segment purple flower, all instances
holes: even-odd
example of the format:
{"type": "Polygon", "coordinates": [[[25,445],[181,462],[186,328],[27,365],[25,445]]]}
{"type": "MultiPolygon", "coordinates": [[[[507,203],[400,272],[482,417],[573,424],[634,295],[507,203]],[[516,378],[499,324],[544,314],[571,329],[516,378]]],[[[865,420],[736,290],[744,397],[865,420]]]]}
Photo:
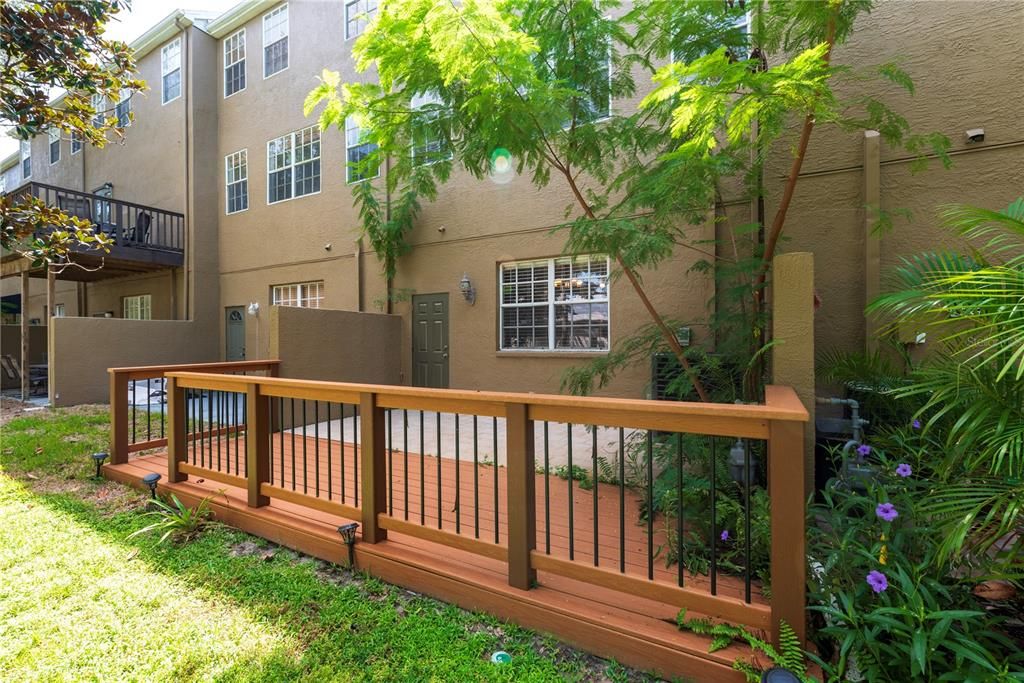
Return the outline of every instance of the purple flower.
{"type": "Polygon", "coordinates": [[[920,420],[916,419],[915,418],[912,422],[912,428],[916,430],[922,429],[921,428],[921,424],[920,420]]]}
{"type": "Polygon", "coordinates": [[[910,465],[906,463],[902,463],[897,466],[895,471],[898,476],[905,478],[911,476],[912,472],[912,469],[910,465]]]}
{"type": "Polygon", "coordinates": [[[868,456],[871,452],[871,447],[865,444],[861,444],[857,449],[857,453],[860,457],[864,457],[868,456]]]}
{"type": "Polygon", "coordinates": [[[728,541],[730,537],[729,532],[728,530],[723,530],[720,535],[720,537],[721,541],[726,542],[728,541]]]}
{"type": "Polygon", "coordinates": [[[892,503],[881,503],[876,506],[876,516],[887,522],[891,522],[898,517],[898,512],[892,503]]]}
{"type": "Polygon", "coordinates": [[[887,577],[883,573],[876,570],[873,570],[867,574],[866,580],[876,594],[885,591],[888,587],[887,577]]]}

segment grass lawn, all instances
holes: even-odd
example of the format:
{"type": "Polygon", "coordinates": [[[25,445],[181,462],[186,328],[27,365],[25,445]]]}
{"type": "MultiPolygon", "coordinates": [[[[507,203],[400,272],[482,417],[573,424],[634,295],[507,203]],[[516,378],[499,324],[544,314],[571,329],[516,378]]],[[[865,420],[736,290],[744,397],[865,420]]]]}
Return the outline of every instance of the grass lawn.
{"type": "Polygon", "coordinates": [[[93,481],[89,452],[103,448],[107,438],[107,414],[96,408],[39,413],[7,422],[0,438],[0,660],[0,680],[190,681],[309,681],[648,680],[647,676],[577,651],[544,636],[344,570],[225,527],[211,528],[186,545],[157,545],[152,537],[126,538],[145,524],[143,494],[114,483],[93,481]],[[491,665],[489,655],[500,648],[512,653],[512,664],[491,665]]]}

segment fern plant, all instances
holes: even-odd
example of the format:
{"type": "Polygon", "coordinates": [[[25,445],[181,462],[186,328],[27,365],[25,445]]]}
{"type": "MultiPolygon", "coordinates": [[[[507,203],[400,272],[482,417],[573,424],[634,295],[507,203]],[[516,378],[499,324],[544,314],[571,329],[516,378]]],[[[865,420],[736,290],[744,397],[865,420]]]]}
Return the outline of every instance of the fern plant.
{"type": "Polygon", "coordinates": [[[146,513],[146,516],[155,517],[156,521],[132,533],[128,538],[132,539],[138,536],[163,532],[156,543],[161,544],[169,539],[180,544],[192,540],[203,528],[209,524],[213,514],[210,508],[211,496],[202,499],[194,509],[184,504],[175,494],[170,494],[170,502],[160,498],[153,499],[149,503],[156,508],[146,513]]]}

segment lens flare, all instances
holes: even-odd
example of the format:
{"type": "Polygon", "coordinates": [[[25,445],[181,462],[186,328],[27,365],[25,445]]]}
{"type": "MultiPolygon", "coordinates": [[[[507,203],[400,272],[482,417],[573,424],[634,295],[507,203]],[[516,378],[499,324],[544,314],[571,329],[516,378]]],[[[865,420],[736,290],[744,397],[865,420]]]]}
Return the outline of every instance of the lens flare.
{"type": "Polygon", "coordinates": [[[512,180],[515,174],[511,154],[506,148],[496,148],[492,153],[490,157],[490,179],[497,184],[506,184],[512,180]]]}

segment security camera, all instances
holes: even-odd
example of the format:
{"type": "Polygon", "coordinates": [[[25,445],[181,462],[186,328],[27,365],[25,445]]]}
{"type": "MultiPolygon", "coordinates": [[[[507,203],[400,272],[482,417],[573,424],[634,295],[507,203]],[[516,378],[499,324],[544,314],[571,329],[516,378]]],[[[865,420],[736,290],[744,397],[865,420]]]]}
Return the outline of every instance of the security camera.
{"type": "Polygon", "coordinates": [[[985,134],[984,129],[979,128],[975,129],[970,129],[965,132],[966,138],[969,143],[978,143],[983,142],[985,138],[985,134]]]}

